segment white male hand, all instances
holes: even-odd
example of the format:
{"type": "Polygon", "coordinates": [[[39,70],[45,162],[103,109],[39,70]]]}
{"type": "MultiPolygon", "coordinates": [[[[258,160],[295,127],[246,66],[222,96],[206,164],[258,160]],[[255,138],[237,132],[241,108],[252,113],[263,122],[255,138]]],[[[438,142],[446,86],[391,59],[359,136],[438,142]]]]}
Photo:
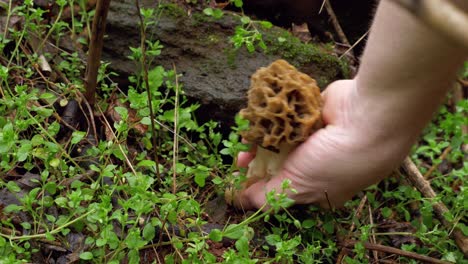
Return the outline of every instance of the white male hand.
{"type": "MultiPolygon", "coordinates": [[[[290,154],[279,174],[267,182],[263,180],[252,185],[235,197],[237,205],[241,205],[245,209],[260,208],[266,203],[265,194],[274,189],[280,192],[282,180],[289,179],[292,187],[298,193],[287,193],[297,204],[316,204],[322,207],[329,207],[329,203],[335,207],[341,206],[357,192],[387,176],[391,170],[397,165],[406,152],[406,148],[393,147],[391,140],[384,142],[380,136],[374,134],[376,130],[370,127],[366,119],[362,115],[362,109],[354,80],[345,80],[332,83],[323,94],[324,102],[323,117],[326,127],[317,131],[290,154]]],[[[245,168],[255,155],[253,151],[240,153],[238,159],[238,166],[245,168]]]]}

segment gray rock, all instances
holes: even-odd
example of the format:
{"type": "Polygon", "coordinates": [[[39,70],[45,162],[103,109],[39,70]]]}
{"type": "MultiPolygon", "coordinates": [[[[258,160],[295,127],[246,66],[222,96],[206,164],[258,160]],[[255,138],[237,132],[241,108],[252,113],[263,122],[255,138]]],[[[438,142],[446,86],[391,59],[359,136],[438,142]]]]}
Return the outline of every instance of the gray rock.
{"type": "MultiPolygon", "coordinates": [[[[154,61],[154,65],[162,65],[167,69],[172,69],[174,64],[177,72],[182,74],[180,81],[183,85],[185,94],[191,99],[201,104],[200,121],[212,119],[216,120],[227,126],[232,125],[233,116],[246,104],[246,92],[249,87],[249,76],[260,67],[269,65],[273,61],[280,58],[286,59],[301,70],[316,79],[321,87],[325,87],[329,83],[337,79],[347,77],[347,65],[332,55],[330,49],[322,46],[302,43],[288,32],[280,28],[262,29],[263,37],[268,48],[266,52],[260,50],[250,53],[244,48],[234,50],[233,44],[229,40],[234,34],[235,27],[240,24],[238,15],[228,12],[218,21],[199,12],[192,12],[189,16],[185,10],[174,4],[167,3],[159,5],[156,23],[148,28],[147,36],[151,41],[159,40],[164,47],[160,56],[154,61]],[[279,38],[284,41],[279,42],[279,38]]],[[[111,68],[124,76],[134,73],[138,69],[134,62],[130,61],[127,57],[130,53],[129,47],[139,47],[140,37],[139,22],[133,0],[116,0],[111,2],[111,8],[109,12],[103,55],[103,61],[111,61],[111,68]]],[[[148,7],[156,1],[143,1],[143,6],[148,7]]]]}

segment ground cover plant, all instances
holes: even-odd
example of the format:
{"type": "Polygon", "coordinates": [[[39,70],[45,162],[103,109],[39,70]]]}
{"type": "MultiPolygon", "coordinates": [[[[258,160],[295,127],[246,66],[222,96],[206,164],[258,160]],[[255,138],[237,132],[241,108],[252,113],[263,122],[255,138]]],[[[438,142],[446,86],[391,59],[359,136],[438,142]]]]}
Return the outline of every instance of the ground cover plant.
{"type": "MultiPolygon", "coordinates": [[[[223,195],[224,189],[243,178],[233,174],[240,170],[234,165],[237,153],[249,147],[241,143],[238,131],[249,125],[238,117],[230,135],[223,135],[215,121],[203,123],[197,121],[198,104],[190,102],[185,96],[177,66],[168,69],[153,63],[164,50],[160,42],[146,39],[145,28],[157,22],[159,9],[140,9],[142,41],[140,46],[129,47],[136,71],[134,75],[128,77],[130,85],[123,88],[112,80],[116,75],[104,60],[97,73],[98,90],[95,104],[90,104],[84,95],[86,91],[86,62],[79,54],[88,49],[95,9],[88,1],[60,0],[47,5],[39,1],[0,1],[2,24],[0,31],[0,263],[326,263],[422,263],[468,263],[453,238],[455,230],[467,236],[467,185],[468,165],[466,160],[468,100],[463,95],[468,77],[468,63],[462,70],[458,84],[414,148],[410,156],[437,194],[435,198],[427,198],[413,186],[405,169],[396,170],[391,177],[359,194],[342,209],[326,211],[313,206],[291,206],[292,201],[283,195],[266,194],[270,207],[267,211],[241,212],[225,206],[223,195]],[[449,210],[439,217],[433,206],[441,201],[449,210]],[[72,42],[76,50],[68,50],[61,47],[63,41],[72,42]]],[[[234,49],[268,49],[256,27],[271,26],[268,22],[255,22],[239,9],[240,25],[231,39],[234,49]]],[[[200,14],[217,19],[225,11],[200,0],[183,3],[190,6],[201,5],[200,14]]],[[[231,5],[242,9],[242,1],[233,1],[231,5]]],[[[288,182],[283,182],[283,189],[289,189],[288,182]]]]}

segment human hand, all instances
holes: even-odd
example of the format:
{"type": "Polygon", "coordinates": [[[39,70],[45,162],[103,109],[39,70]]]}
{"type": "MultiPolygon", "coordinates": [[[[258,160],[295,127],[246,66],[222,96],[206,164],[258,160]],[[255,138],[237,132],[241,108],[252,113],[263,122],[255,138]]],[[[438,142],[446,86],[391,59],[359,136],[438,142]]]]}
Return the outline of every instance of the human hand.
{"type": "MultiPolygon", "coordinates": [[[[356,88],[356,80],[345,80],[332,83],[323,94],[324,101],[323,116],[326,127],[317,131],[306,141],[295,149],[288,157],[279,173],[269,181],[261,180],[251,185],[236,196],[234,204],[245,209],[260,208],[265,204],[265,194],[274,189],[280,192],[282,183],[286,178],[291,181],[291,188],[298,192],[288,192],[289,197],[299,204],[317,204],[322,207],[340,206],[357,192],[385,177],[398,163],[405,153],[405,148],[395,147],[396,140],[384,140],[375,128],[370,125],[363,114],[363,107],[359,104],[366,101],[361,100],[356,88]]],[[[239,153],[238,166],[245,168],[254,157],[255,151],[239,153]]]]}

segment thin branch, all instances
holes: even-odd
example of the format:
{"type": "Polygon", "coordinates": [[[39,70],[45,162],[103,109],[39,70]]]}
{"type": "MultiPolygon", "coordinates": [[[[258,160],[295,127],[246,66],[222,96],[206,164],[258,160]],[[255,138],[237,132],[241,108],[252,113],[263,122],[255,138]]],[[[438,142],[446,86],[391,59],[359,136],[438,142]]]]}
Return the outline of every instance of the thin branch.
{"type": "Polygon", "coordinates": [[[150,113],[151,125],[152,145],[153,143],[154,160],[156,164],[156,172],[159,184],[163,183],[162,182],[159,166],[158,150],[157,139],[156,127],[155,122],[155,115],[153,109],[152,99],[152,95],[151,90],[149,85],[147,61],[146,54],[146,25],[144,24],[144,20],[141,11],[139,0],[135,0],[135,4],[137,11],[138,16],[140,23],[140,35],[141,33],[140,41],[141,53],[142,51],[141,61],[143,72],[143,77],[147,93],[148,99],[148,105],[150,113]]]}
{"type": "MultiPolygon", "coordinates": [[[[369,221],[371,228],[370,233],[371,231],[371,235],[369,239],[370,239],[371,243],[377,244],[376,236],[374,230],[374,224],[372,211],[370,203],[367,204],[369,204],[368,208],[369,214],[369,221]]],[[[379,261],[378,251],[374,249],[372,251],[375,262],[376,263],[380,262],[379,261]]]]}
{"type": "MultiPolygon", "coordinates": [[[[365,195],[361,201],[357,209],[353,218],[360,218],[365,205],[367,201],[367,195],[365,195]]],[[[342,263],[342,261],[346,255],[346,251],[344,247],[341,249],[336,261],[336,264],[342,263]]],[[[348,239],[352,236],[351,235],[355,228],[355,222],[353,221],[350,228],[348,233],[346,239],[348,239]]]]}
{"type": "Polygon", "coordinates": [[[345,44],[349,47],[351,46],[351,45],[346,36],[342,28],[330,3],[330,1],[326,0],[324,3],[325,8],[330,17],[332,24],[341,42],[345,44]]]}
{"type": "MultiPolygon", "coordinates": [[[[464,87],[468,89],[468,81],[459,80],[459,81],[455,83],[453,90],[453,99],[454,111],[456,111],[456,107],[459,102],[463,100],[464,100],[464,91],[463,93],[464,87]]],[[[466,124],[462,124],[461,128],[463,136],[466,136],[468,133],[468,124],[464,123],[466,124]]],[[[464,153],[468,153],[468,144],[463,144],[462,146],[462,150],[464,153]]],[[[466,112],[465,112],[461,114],[465,117],[466,116],[466,112]]]]}
{"type": "Polygon", "coordinates": [[[176,170],[178,158],[179,143],[177,135],[178,135],[178,122],[179,116],[178,118],[179,96],[179,85],[177,73],[175,65],[173,65],[173,69],[175,74],[175,92],[174,113],[174,125],[173,146],[173,180],[172,178],[173,184],[173,194],[176,194],[177,186],[177,170],[176,170]]]}
{"type": "MultiPolygon", "coordinates": [[[[407,172],[408,178],[415,187],[422,193],[424,197],[431,199],[435,198],[436,194],[431,187],[429,182],[425,180],[424,176],[420,172],[417,167],[408,156],[403,162],[403,167],[407,172]]],[[[466,257],[468,257],[468,239],[458,228],[454,228],[453,232],[451,233],[451,237],[455,240],[456,244],[466,257]]],[[[453,223],[449,222],[444,216],[445,213],[449,212],[448,208],[441,202],[437,202],[432,205],[437,217],[444,226],[449,230],[453,228],[453,223]]]]}
{"type": "Polygon", "coordinates": [[[468,16],[461,10],[446,0],[391,0],[405,9],[432,28],[438,31],[450,39],[468,48],[468,16]]]}
{"type": "MultiPolygon", "coordinates": [[[[425,180],[426,179],[429,179],[433,172],[437,169],[438,169],[440,163],[434,162],[434,163],[424,175],[425,180]]],[[[445,159],[452,149],[449,145],[442,153],[439,157],[438,160],[444,161],[443,160],[445,159]]]]}
{"type": "MultiPolygon", "coordinates": [[[[364,242],[363,245],[366,249],[378,251],[405,257],[421,261],[425,263],[442,264],[451,264],[451,262],[449,262],[422,255],[412,252],[406,251],[392,247],[382,245],[373,243],[364,242]]],[[[341,244],[345,247],[349,248],[353,248],[356,243],[359,243],[359,241],[352,240],[348,240],[341,244]]]]}
{"type": "Polygon", "coordinates": [[[88,55],[86,72],[85,81],[85,85],[86,89],[85,96],[90,105],[94,107],[96,93],[97,79],[103,45],[103,40],[105,31],[106,21],[107,16],[111,0],[99,0],[96,7],[95,14],[93,21],[91,38],[90,43],[88,55]]]}

